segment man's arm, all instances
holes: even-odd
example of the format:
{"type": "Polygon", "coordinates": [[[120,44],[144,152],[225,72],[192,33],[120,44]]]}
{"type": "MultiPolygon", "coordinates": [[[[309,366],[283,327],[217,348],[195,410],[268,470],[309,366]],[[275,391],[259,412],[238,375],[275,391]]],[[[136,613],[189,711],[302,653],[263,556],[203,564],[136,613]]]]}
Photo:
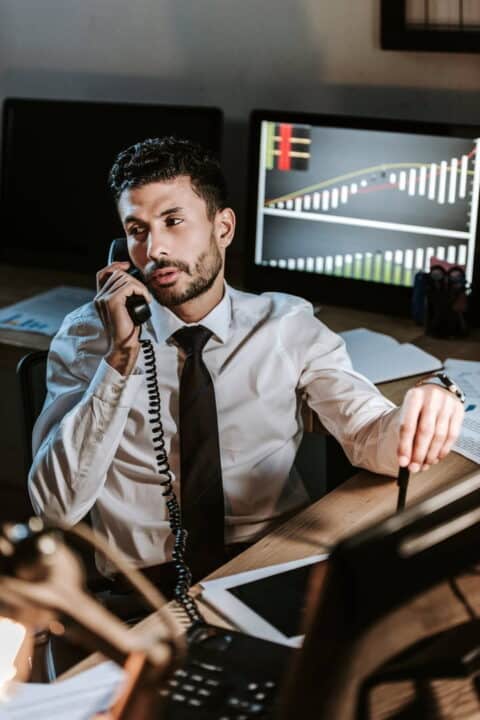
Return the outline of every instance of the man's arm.
{"type": "Polygon", "coordinates": [[[128,263],[114,263],[97,275],[98,289],[95,304],[98,316],[92,306],[83,311],[83,316],[75,313],[68,317],[52,343],[48,361],[48,391],[45,405],[34,429],[33,442],[34,461],[29,476],[29,492],[35,511],[51,519],[59,519],[72,524],[78,522],[88,513],[102,489],[107,471],[112,461],[123,433],[128,414],[144,376],[134,368],[139,348],[138,329],[134,327],[125,307],[126,298],[134,292],[151,299],[144,285],[124,273],[128,263]]]}
{"type": "Polygon", "coordinates": [[[406,395],[401,407],[397,408],[380,393],[371,382],[353,370],[342,339],[313,318],[318,327],[310,326],[310,344],[306,351],[306,361],[301,377],[300,387],[304,390],[309,406],[315,411],[326,428],[340,442],[352,464],[382,474],[397,475],[399,465],[406,466],[413,472],[424,469],[446,456],[459,433],[463,416],[461,402],[445,389],[431,385],[412,388],[406,395]]]}

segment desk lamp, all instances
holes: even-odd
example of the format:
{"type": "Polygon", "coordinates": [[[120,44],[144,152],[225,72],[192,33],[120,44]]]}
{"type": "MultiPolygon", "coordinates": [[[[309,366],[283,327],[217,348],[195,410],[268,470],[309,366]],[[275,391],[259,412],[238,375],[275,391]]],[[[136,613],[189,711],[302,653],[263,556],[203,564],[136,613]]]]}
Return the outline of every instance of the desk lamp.
{"type": "MultiPolygon", "coordinates": [[[[162,699],[157,691],[160,682],[165,680],[173,672],[182,653],[177,624],[164,608],[165,600],[155,587],[138,572],[129,568],[120,553],[109,546],[105,540],[84,526],[48,528],[40,518],[31,518],[28,523],[2,526],[0,534],[0,616],[6,616],[24,626],[33,628],[43,626],[58,634],[66,633],[92,650],[96,650],[125,666],[127,681],[121,696],[107,714],[95,715],[95,720],[142,720],[164,717],[162,699]],[[158,613],[159,629],[147,637],[128,628],[85,591],[83,572],[79,561],[62,540],[62,535],[73,535],[104,553],[117,569],[125,575],[128,581],[158,613]]],[[[12,625],[9,632],[16,636],[16,646],[8,652],[10,672],[5,672],[3,680],[12,675],[11,660],[23,632],[12,625]]]]}

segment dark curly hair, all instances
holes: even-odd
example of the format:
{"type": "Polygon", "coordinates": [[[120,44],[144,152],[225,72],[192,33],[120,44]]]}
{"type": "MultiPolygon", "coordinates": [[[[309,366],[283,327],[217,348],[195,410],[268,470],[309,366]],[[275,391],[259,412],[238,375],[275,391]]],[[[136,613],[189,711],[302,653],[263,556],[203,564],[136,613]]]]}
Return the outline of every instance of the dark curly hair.
{"type": "Polygon", "coordinates": [[[109,173],[108,183],[116,202],[125,189],[139,187],[152,182],[170,180],[180,176],[189,176],[194,190],[206,202],[208,218],[212,219],[216,212],[227,206],[227,192],[225,179],[217,160],[199,145],[190,141],[171,137],[145,139],[129,147],[118,155],[109,173]]]}

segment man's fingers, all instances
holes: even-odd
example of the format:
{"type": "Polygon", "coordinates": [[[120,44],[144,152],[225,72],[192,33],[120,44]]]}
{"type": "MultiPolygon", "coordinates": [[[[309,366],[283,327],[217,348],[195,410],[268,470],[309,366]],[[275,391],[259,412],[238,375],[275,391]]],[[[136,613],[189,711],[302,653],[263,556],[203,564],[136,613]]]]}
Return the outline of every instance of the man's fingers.
{"type": "Polygon", "coordinates": [[[104,287],[107,281],[113,273],[118,270],[125,272],[128,270],[131,265],[128,261],[123,261],[121,262],[115,262],[97,272],[96,276],[97,290],[97,294],[104,287]]]}
{"type": "Polygon", "coordinates": [[[438,459],[439,453],[445,442],[447,437],[450,423],[450,415],[446,416],[439,413],[435,427],[433,436],[426,454],[424,462],[430,465],[434,463],[438,459]]]}
{"type": "Polygon", "coordinates": [[[416,388],[412,388],[406,395],[402,412],[402,417],[399,436],[398,457],[400,466],[406,466],[410,464],[414,439],[417,427],[418,419],[423,405],[422,393],[416,388]]]}
{"type": "Polygon", "coordinates": [[[451,417],[448,431],[446,439],[438,454],[439,459],[443,459],[448,454],[459,435],[463,421],[464,415],[464,409],[462,404],[456,400],[454,413],[451,417]]]}
{"type": "Polygon", "coordinates": [[[439,408],[437,403],[432,403],[423,408],[419,418],[414,440],[410,465],[409,468],[412,472],[417,472],[427,461],[426,456],[435,434],[436,427],[439,408]]]}

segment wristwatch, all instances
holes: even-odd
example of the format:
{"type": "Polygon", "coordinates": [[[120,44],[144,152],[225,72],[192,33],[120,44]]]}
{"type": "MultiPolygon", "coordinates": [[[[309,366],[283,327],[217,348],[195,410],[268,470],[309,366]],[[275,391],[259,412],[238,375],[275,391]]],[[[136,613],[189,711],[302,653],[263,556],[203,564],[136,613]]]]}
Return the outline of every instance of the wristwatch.
{"type": "Polygon", "coordinates": [[[465,394],[458,384],[451,379],[445,372],[439,372],[419,380],[414,386],[420,386],[426,384],[436,384],[446,389],[457,397],[463,405],[465,402],[465,394]]]}

